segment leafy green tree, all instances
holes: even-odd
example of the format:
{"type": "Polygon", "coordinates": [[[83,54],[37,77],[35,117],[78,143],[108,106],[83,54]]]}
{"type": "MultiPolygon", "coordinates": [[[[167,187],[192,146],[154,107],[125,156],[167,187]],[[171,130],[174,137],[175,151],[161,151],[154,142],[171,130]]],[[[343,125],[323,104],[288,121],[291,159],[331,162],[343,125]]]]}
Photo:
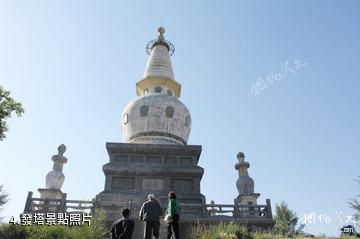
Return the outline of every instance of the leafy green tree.
{"type": "Polygon", "coordinates": [[[90,229],[91,235],[95,236],[90,238],[99,239],[104,239],[109,237],[110,230],[107,228],[105,223],[106,215],[104,211],[100,209],[96,209],[94,215],[94,216],[92,219],[90,229]]]}
{"type": "Polygon", "coordinates": [[[3,186],[4,185],[0,185],[0,207],[2,207],[8,200],[8,195],[5,191],[4,193],[3,186]]]}
{"type": "Polygon", "coordinates": [[[12,98],[10,96],[10,91],[5,90],[1,85],[0,87],[0,141],[1,141],[6,138],[5,133],[8,129],[7,123],[6,120],[7,118],[11,117],[12,113],[16,113],[17,116],[21,116],[24,111],[22,104],[16,101],[12,98]]]}
{"type": "Polygon", "coordinates": [[[281,204],[276,204],[275,222],[274,231],[277,234],[290,237],[304,233],[303,232],[304,224],[297,226],[299,220],[297,216],[293,211],[289,209],[287,204],[285,202],[281,202],[281,204]]]}
{"type": "MultiPolygon", "coordinates": [[[[5,203],[6,205],[6,203],[8,200],[8,195],[3,189],[3,185],[0,185],[0,211],[5,203]]],[[[0,222],[2,220],[1,216],[0,218],[0,222]]]]}
{"type": "MultiPolygon", "coordinates": [[[[355,198],[351,199],[349,203],[352,209],[353,208],[356,212],[355,216],[359,221],[360,217],[360,194],[357,195],[358,198],[355,198]]],[[[360,184],[360,175],[356,181],[360,184]]]]}

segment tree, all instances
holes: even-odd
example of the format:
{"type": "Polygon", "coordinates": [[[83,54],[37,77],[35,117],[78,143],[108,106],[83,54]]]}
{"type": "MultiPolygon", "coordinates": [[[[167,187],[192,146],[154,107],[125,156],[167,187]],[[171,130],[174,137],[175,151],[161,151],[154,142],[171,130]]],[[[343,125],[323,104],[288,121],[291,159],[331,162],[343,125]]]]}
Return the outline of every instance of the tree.
{"type": "Polygon", "coordinates": [[[0,141],[1,141],[6,138],[5,133],[8,129],[6,119],[10,117],[14,111],[18,117],[21,116],[24,111],[22,104],[16,101],[12,98],[10,96],[10,91],[5,90],[1,85],[0,87],[0,141]]]}
{"type": "Polygon", "coordinates": [[[4,193],[3,186],[4,185],[0,185],[0,209],[8,200],[8,195],[5,191],[4,193]]]}
{"type": "Polygon", "coordinates": [[[276,204],[275,224],[274,229],[275,233],[290,237],[296,235],[303,233],[304,224],[302,224],[297,227],[298,222],[299,220],[296,214],[291,210],[290,210],[285,202],[281,202],[281,204],[276,204]]]}
{"type": "MultiPolygon", "coordinates": [[[[0,185],[0,209],[2,209],[3,205],[7,203],[6,202],[8,201],[8,195],[3,189],[3,185],[0,185]]],[[[2,218],[0,216],[0,222],[2,218]]]]}
{"type": "MultiPolygon", "coordinates": [[[[360,219],[360,194],[357,194],[358,198],[355,198],[351,199],[349,203],[352,209],[353,208],[356,212],[355,217],[358,219],[360,219]]],[[[360,175],[356,181],[360,184],[360,175]]]]}

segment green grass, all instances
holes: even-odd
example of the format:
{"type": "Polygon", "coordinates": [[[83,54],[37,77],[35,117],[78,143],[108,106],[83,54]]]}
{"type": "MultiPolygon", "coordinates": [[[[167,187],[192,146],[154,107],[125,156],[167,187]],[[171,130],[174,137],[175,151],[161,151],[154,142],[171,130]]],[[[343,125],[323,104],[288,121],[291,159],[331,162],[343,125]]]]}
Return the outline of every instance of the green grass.
{"type": "Polygon", "coordinates": [[[58,225],[46,226],[48,225],[41,226],[35,225],[27,226],[8,224],[0,225],[0,238],[13,239],[102,239],[109,238],[108,234],[100,231],[94,230],[94,227],[86,225],[80,226],[74,226],[70,227],[68,226],[58,225]]]}
{"type": "Polygon", "coordinates": [[[244,239],[252,239],[251,235],[248,229],[244,226],[239,226],[235,224],[229,224],[219,223],[221,224],[209,225],[211,226],[201,225],[193,228],[192,235],[192,239],[235,239],[239,238],[244,239]]]}
{"type": "MultiPolygon", "coordinates": [[[[219,223],[221,224],[205,225],[200,225],[193,227],[192,232],[191,239],[283,239],[288,237],[281,235],[277,235],[271,232],[258,232],[254,231],[250,232],[246,226],[242,225],[233,224],[229,224],[219,223]]],[[[310,238],[303,235],[296,235],[291,237],[293,239],[297,239],[310,238]]],[[[357,237],[339,237],[337,238],[346,239],[360,239],[357,237]]],[[[318,238],[326,238],[324,237],[315,237],[318,238]]]]}
{"type": "MultiPolygon", "coordinates": [[[[82,226],[71,226],[73,227],[59,225],[53,226],[35,226],[37,225],[26,226],[7,224],[0,225],[0,239],[11,239],[108,239],[109,235],[108,231],[100,221],[93,220],[90,226],[86,225],[82,226]]],[[[246,226],[240,226],[236,224],[229,224],[219,223],[221,224],[205,225],[199,225],[192,228],[192,232],[188,239],[283,239],[287,236],[276,235],[270,232],[250,232],[246,226]]],[[[340,237],[343,239],[360,239],[353,236],[351,237],[340,237]]],[[[292,237],[294,239],[306,238],[300,235],[292,237]]],[[[316,237],[320,239],[325,237],[316,237]]]]}

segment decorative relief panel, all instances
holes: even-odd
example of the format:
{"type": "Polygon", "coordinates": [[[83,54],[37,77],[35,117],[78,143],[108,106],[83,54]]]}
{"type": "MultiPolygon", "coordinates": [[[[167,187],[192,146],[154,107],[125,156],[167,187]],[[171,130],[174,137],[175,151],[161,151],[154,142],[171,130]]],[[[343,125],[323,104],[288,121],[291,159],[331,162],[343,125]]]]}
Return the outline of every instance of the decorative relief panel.
{"type": "Polygon", "coordinates": [[[142,183],[142,186],[143,190],[163,190],[164,188],[164,181],[160,179],[144,179],[142,183]]]}
{"type": "Polygon", "coordinates": [[[176,164],[177,162],[177,157],[173,156],[165,156],[164,159],[164,163],[167,164],[176,164]]]}
{"type": "Polygon", "coordinates": [[[128,159],[128,156],[126,155],[115,155],[114,157],[114,161],[120,163],[126,163],[128,159]]]}
{"type": "Polygon", "coordinates": [[[181,164],[190,165],[194,162],[193,161],[192,157],[180,157],[180,162],[181,164]]]}
{"type": "Polygon", "coordinates": [[[132,177],[112,177],[112,187],[111,185],[112,190],[131,190],[135,188],[135,179],[132,177]]]}
{"type": "Polygon", "coordinates": [[[147,156],[146,159],[147,163],[161,163],[161,156],[147,156]]]}
{"type": "Polygon", "coordinates": [[[188,192],[192,192],[193,190],[193,180],[191,179],[174,179],[172,180],[171,181],[171,189],[175,191],[188,192]]]}
{"type": "Polygon", "coordinates": [[[130,162],[133,163],[143,163],[143,156],[141,155],[131,155],[130,158],[130,162]]]}

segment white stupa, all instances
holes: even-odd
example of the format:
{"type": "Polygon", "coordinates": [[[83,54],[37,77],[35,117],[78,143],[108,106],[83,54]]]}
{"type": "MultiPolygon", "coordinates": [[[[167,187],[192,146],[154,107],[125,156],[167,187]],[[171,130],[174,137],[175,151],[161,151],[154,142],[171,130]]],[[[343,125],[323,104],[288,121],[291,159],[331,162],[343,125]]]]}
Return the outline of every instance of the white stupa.
{"type": "Polygon", "coordinates": [[[143,79],[136,83],[136,92],[138,97],[129,103],[125,108],[122,115],[122,124],[123,140],[127,143],[164,144],[172,144],[187,145],[188,140],[191,128],[191,116],[189,110],[179,99],[181,91],[181,85],[175,81],[172,67],[170,57],[174,49],[171,43],[165,40],[164,35],[165,29],[161,26],[158,30],[159,34],[158,38],[151,43],[149,50],[150,56],[144,71],[143,79]]]}

